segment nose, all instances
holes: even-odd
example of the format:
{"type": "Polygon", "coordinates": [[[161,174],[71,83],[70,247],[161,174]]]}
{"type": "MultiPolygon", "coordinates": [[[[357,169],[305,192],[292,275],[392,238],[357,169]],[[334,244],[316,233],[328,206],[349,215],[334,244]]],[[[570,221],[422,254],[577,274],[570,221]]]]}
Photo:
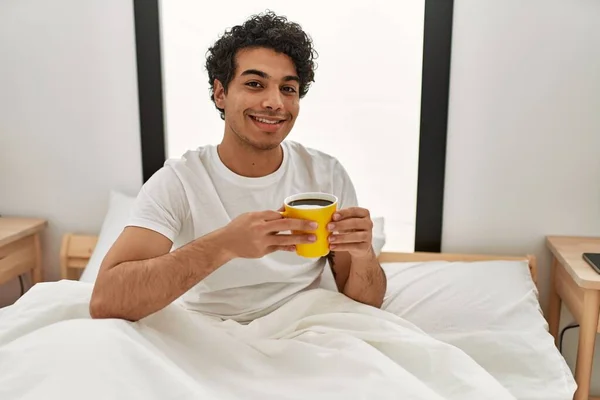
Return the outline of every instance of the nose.
{"type": "Polygon", "coordinates": [[[262,102],[262,107],[267,109],[274,110],[279,110],[283,108],[283,101],[282,94],[277,86],[264,91],[265,96],[262,102]]]}

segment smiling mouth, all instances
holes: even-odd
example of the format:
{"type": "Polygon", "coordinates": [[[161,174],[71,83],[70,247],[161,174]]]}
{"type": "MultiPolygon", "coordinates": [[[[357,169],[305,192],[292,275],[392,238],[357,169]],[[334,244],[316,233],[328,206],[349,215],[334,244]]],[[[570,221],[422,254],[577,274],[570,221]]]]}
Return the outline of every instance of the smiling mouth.
{"type": "Polygon", "coordinates": [[[277,125],[282,123],[286,120],[278,119],[271,119],[260,117],[250,115],[250,118],[256,121],[261,123],[273,125],[277,125]]]}
{"type": "Polygon", "coordinates": [[[272,118],[249,115],[248,116],[253,123],[260,131],[271,134],[279,132],[283,127],[284,123],[287,119],[272,118]]]}

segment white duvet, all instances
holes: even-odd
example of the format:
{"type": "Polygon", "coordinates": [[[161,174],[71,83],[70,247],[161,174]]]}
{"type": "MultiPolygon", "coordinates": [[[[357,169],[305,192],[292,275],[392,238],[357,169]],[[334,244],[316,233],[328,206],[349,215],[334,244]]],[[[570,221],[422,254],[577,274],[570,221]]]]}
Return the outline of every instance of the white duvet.
{"type": "Polygon", "coordinates": [[[393,314],[354,302],[340,294],[321,289],[303,293],[273,313],[246,325],[214,319],[188,311],[175,304],[136,323],[119,320],[91,320],[87,308],[93,285],[74,281],[38,284],[12,306],[0,310],[0,399],[308,399],[420,399],[501,400],[514,398],[500,383],[461,350],[431,337],[412,324],[393,314]]]}

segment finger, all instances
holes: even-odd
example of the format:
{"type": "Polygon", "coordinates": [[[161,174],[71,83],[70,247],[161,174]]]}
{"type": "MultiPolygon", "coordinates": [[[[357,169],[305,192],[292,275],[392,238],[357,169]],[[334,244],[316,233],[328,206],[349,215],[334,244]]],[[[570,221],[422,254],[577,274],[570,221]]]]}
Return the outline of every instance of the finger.
{"type": "Polygon", "coordinates": [[[368,210],[363,208],[357,207],[349,207],[351,208],[340,209],[334,214],[332,218],[335,221],[339,221],[350,218],[365,218],[371,216],[368,210]]]}
{"type": "Polygon", "coordinates": [[[276,211],[281,212],[285,211],[285,205],[283,205],[276,211]]]}
{"type": "Polygon", "coordinates": [[[290,218],[282,218],[282,219],[270,221],[267,229],[271,232],[296,231],[314,231],[318,226],[317,222],[305,220],[290,218]]]}
{"type": "Polygon", "coordinates": [[[328,239],[330,243],[340,244],[353,243],[370,243],[371,241],[370,234],[365,231],[360,231],[362,232],[357,232],[341,234],[330,235],[328,239]]]}
{"type": "Polygon", "coordinates": [[[359,251],[364,252],[368,251],[371,246],[369,243],[347,243],[345,244],[330,244],[329,249],[337,252],[340,251],[354,252],[359,251]]]}
{"type": "Polygon", "coordinates": [[[296,251],[296,247],[293,245],[290,245],[286,246],[273,246],[269,247],[269,252],[282,251],[290,252],[294,252],[296,251]]]}
{"type": "Polygon", "coordinates": [[[372,230],[372,223],[370,219],[366,218],[352,218],[336,222],[332,222],[327,225],[327,229],[331,232],[337,232],[344,233],[342,232],[363,231],[368,231],[372,230]]]}
{"type": "Polygon", "coordinates": [[[270,210],[259,212],[258,211],[257,216],[260,218],[265,221],[270,221],[283,219],[283,216],[278,212],[270,210]]]}
{"type": "Polygon", "coordinates": [[[270,246],[289,246],[299,244],[305,244],[314,243],[316,240],[316,236],[309,234],[280,234],[278,235],[273,235],[270,241],[270,246]]]}

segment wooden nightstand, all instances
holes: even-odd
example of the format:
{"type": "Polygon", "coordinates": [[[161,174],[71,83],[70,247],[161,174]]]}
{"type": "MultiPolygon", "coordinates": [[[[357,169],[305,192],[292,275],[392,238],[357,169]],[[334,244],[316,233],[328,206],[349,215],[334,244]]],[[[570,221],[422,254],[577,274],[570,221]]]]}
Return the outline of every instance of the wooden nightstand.
{"type": "Polygon", "coordinates": [[[553,255],[552,268],[552,277],[548,320],[550,331],[558,345],[558,332],[560,316],[561,302],[565,304],[580,326],[579,339],[575,372],[575,379],[578,385],[574,400],[600,400],[600,397],[589,397],[591,375],[596,334],[600,329],[599,323],[600,303],[600,275],[593,270],[582,258],[583,252],[600,252],[600,238],[582,237],[550,236],[546,238],[547,246],[553,255]]]}
{"type": "Polygon", "coordinates": [[[41,282],[43,278],[42,271],[42,258],[40,242],[40,233],[47,225],[47,221],[40,219],[20,218],[0,217],[0,285],[16,278],[25,273],[31,272],[33,284],[41,282]]]}

